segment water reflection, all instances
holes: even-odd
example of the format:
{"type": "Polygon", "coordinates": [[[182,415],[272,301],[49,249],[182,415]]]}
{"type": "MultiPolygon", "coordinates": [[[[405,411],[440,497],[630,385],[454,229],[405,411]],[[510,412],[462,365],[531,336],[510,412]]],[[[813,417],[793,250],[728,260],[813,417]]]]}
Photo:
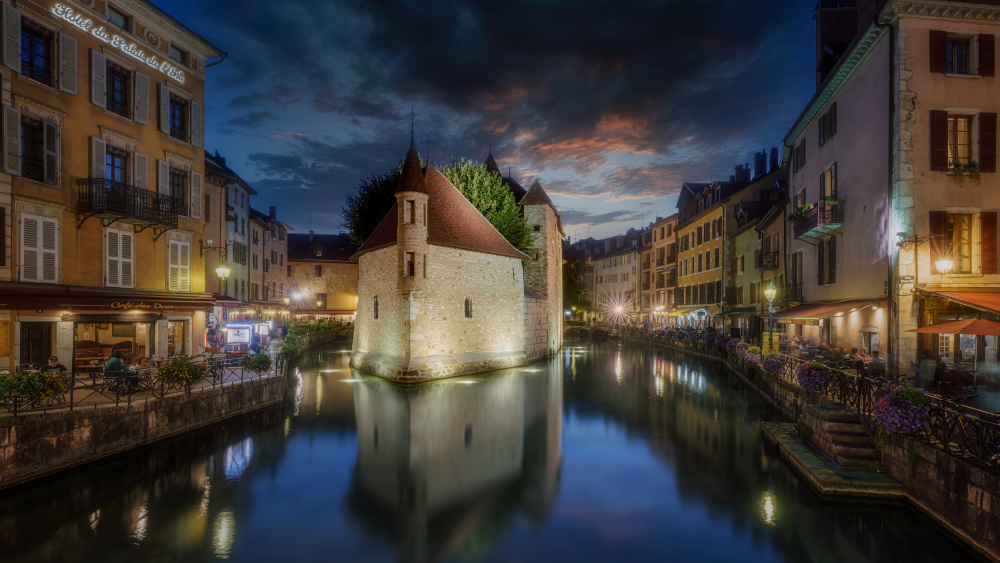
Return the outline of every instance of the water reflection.
{"type": "Polygon", "coordinates": [[[451,551],[466,557],[480,555],[502,538],[517,513],[522,510],[531,518],[541,518],[555,499],[561,461],[562,388],[558,372],[543,376],[511,370],[496,374],[414,386],[400,386],[368,377],[353,386],[358,435],[358,454],[353,495],[348,506],[351,512],[370,533],[388,536],[398,548],[400,561],[429,561],[451,551]]]}

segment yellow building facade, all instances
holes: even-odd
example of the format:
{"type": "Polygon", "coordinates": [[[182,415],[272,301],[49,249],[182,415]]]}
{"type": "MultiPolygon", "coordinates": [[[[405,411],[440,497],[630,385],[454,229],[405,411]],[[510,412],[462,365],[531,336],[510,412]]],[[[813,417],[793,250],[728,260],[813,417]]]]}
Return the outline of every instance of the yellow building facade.
{"type": "Polygon", "coordinates": [[[0,368],[40,364],[51,354],[76,370],[101,365],[113,349],[131,357],[200,353],[204,347],[206,314],[213,302],[206,290],[203,256],[204,76],[206,67],[225,58],[221,51],[148,2],[131,0],[109,4],[101,0],[81,3],[43,0],[39,3],[3,2],[4,45],[0,75],[3,110],[4,152],[0,182],[0,230],[4,234],[0,270],[0,368]]]}

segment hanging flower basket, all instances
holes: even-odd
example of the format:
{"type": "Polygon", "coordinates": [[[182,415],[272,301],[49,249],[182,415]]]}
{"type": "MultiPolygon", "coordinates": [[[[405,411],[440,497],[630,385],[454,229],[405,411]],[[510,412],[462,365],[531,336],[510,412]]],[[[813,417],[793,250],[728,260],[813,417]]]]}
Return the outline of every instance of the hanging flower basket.
{"type": "Polygon", "coordinates": [[[797,382],[801,388],[810,393],[824,393],[827,389],[829,377],[828,371],[823,365],[816,362],[805,362],[799,368],[797,374],[797,382]]]}
{"type": "Polygon", "coordinates": [[[781,353],[771,351],[764,356],[761,363],[761,367],[765,372],[773,375],[777,375],[784,369],[785,363],[785,358],[781,353]]]}
{"type": "Polygon", "coordinates": [[[872,412],[873,418],[879,426],[880,430],[887,433],[910,435],[920,432],[926,427],[929,418],[928,403],[925,393],[922,389],[897,386],[887,394],[878,399],[872,412]]]}
{"type": "Polygon", "coordinates": [[[747,349],[746,349],[742,356],[744,361],[748,364],[760,367],[761,363],[761,355],[762,353],[760,347],[756,346],[753,346],[747,349]]]}

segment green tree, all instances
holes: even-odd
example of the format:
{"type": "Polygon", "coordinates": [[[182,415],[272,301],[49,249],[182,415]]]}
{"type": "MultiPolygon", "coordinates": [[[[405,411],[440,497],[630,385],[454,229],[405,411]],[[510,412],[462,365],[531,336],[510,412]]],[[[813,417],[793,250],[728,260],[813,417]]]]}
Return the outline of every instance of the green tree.
{"type": "Polygon", "coordinates": [[[533,239],[533,233],[531,227],[523,217],[510,189],[503,184],[501,176],[488,170],[485,165],[477,164],[467,159],[453,160],[452,164],[442,171],[445,176],[515,248],[527,254],[533,239]]]}
{"type": "MultiPolygon", "coordinates": [[[[511,192],[502,182],[500,175],[487,170],[485,165],[479,165],[467,159],[456,160],[442,172],[448,179],[514,247],[523,252],[527,252],[533,239],[532,229],[523,218],[511,192]]],[[[396,203],[395,194],[401,174],[403,161],[380,174],[374,174],[361,181],[354,194],[348,195],[346,204],[342,209],[343,224],[353,242],[359,246],[372,234],[379,223],[396,203]]]]}

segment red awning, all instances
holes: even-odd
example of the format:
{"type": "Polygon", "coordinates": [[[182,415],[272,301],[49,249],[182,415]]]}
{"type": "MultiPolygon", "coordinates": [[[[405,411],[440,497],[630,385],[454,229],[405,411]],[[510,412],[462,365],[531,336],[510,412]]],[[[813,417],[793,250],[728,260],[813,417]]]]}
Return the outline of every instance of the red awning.
{"type": "Polygon", "coordinates": [[[1000,292],[937,292],[937,294],[960,303],[987,310],[996,313],[1000,313],[1000,292]]]}
{"type": "Polygon", "coordinates": [[[877,299],[863,299],[829,303],[807,303],[774,313],[774,319],[820,319],[832,317],[852,312],[859,309],[872,306],[879,307],[885,306],[885,301],[877,299]]]}

